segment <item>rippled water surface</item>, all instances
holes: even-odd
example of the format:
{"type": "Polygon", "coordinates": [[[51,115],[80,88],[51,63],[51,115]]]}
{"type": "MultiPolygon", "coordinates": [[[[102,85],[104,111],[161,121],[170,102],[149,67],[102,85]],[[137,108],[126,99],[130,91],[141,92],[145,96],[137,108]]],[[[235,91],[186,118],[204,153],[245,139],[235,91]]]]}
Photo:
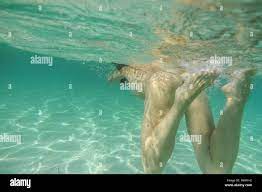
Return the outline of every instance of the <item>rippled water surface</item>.
{"type": "MultiPolygon", "coordinates": [[[[245,67],[256,67],[258,72],[253,82],[254,86],[245,109],[242,127],[239,155],[232,173],[262,173],[262,137],[261,84],[261,48],[262,4],[258,1],[208,1],[134,0],[130,1],[124,0],[58,0],[54,1],[50,0],[0,0],[0,134],[22,134],[22,142],[19,146],[14,143],[0,143],[0,173],[142,173],[140,150],[140,129],[143,113],[143,101],[129,92],[119,90],[119,85],[107,83],[106,77],[112,69],[111,62],[132,63],[143,64],[160,60],[170,66],[181,66],[199,71],[203,68],[219,68],[224,72],[245,67]],[[30,64],[30,57],[36,55],[53,56],[53,66],[30,64]],[[215,55],[232,57],[233,65],[210,65],[209,58],[215,55]],[[73,89],[68,89],[68,84],[72,84],[73,89]],[[12,84],[12,90],[8,89],[8,84],[12,84]]],[[[193,153],[192,144],[178,141],[172,157],[164,173],[200,173],[198,166],[193,153]]],[[[218,84],[208,90],[215,119],[218,120],[220,111],[223,107],[225,100],[218,84]]],[[[184,119],[180,126],[177,138],[187,130],[184,119]]]]}

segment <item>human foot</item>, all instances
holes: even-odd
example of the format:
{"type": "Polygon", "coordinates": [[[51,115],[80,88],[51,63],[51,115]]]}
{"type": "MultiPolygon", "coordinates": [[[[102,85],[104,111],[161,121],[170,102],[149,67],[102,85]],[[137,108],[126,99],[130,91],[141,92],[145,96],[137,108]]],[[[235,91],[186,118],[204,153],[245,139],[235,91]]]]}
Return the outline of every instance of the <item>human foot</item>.
{"type": "Polygon", "coordinates": [[[232,81],[225,85],[221,88],[225,95],[229,101],[236,101],[241,102],[246,101],[250,92],[250,88],[251,78],[254,74],[255,76],[256,70],[254,69],[241,69],[243,70],[238,70],[232,73],[231,78],[232,76],[232,81]]]}

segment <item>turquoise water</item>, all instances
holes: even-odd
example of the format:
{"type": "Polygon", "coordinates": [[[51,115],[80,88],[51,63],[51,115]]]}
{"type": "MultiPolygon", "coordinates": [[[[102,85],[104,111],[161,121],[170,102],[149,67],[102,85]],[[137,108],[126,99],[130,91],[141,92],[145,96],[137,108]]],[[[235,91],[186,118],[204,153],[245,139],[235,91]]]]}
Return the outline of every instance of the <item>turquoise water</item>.
{"type": "MultiPolygon", "coordinates": [[[[254,86],[245,109],[242,125],[239,154],[232,173],[262,173],[262,126],[261,93],[262,86],[261,69],[261,3],[251,1],[223,1],[223,12],[219,11],[221,3],[209,1],[203,5],[199,4],[190,5],[175,1],[104,1],[59,1],[1,0],[0,6],[0,129],[2,134],[22,135],[22,144],[10,143],[0,143],[0,173],[142,173],[140,150],[140,129],[143,113],[143,100],[126,91],[119,91],[119,84],[109,84],[106,79],[112,69],[111,62],[136,63],[142,64],[163,58],[172,65],[181,65],[189,69],[200,70],[206,67],[206,61],[211,55],[232,56],[233,66],[211,66],[225,71],[254,65],[259,71],[253,82],[254,86]],[[35,55],[53,57],[53,66],[30,64],[30,58],[35,55]],[[12,89],[8,89],[8,84],[12,84],[12,89]],[[68,89],[70,83],[73,89],[68,89]]],[[[173,155],[165,169],[165,173],[201,173],[194,156],[191,143],[179,142],[178,138],[173,155]]],[[[223,107],[225,100],[219,88],[220,82],[208,90],[214,117],[218,121],[220,111],[223,107]]],[[[177,138],[186,131],[184,119],[178,131],[177,138]]]]}

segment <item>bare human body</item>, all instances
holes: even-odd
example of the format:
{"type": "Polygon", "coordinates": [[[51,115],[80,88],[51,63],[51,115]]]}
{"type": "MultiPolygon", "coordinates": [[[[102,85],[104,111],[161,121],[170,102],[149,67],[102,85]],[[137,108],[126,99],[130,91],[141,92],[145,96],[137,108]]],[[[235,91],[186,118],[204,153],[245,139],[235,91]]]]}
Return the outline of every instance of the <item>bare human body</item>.
{"type": "Polygon", "coordinates": [[[244,107],[249,91],[249,77],[253,74],[252,70],[244,70],[234,74],[230,83],[222,88],[227,98],[223,116],[221,116],[216,129],[213,119],[211,111],[209,107],[207,97],[204,92],[204,89],[211,85],[218,75],[215,71],[206,71],[195,74],[190,74],[178,70],[171,72],[166,71],[154,65],[138,66],[117,65],[117,69],[109,78],[109,80],[121,79],[124,78],[129,81],[143,84],[143,95],[145,99],[145,104],[144,117],[141,134],[142,163],[146,173],[160,173],[164,168],[172,153],[175,143],[175,138],[180,121],[185,113],[189,135],[202,135],[202,140],[201,144],[193,143],[196,157],[201,170],[205,173],[230,173],[234,164],[238,151],[241,122],[244,107]]]}

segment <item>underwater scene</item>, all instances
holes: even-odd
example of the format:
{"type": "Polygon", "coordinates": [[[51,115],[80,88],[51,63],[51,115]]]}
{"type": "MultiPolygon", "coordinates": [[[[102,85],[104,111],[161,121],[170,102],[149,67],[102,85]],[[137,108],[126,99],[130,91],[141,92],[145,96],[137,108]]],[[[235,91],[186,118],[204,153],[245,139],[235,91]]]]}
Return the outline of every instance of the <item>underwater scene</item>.
{"type": "Polygon", "coordinates": [[[0,174],[134,174],[153,173],[176,174],[227,173],[240,174],[262,174],[262,168],[262,76],[262,1],[249,0],[18,0],[0,0],[0,174]]]}

